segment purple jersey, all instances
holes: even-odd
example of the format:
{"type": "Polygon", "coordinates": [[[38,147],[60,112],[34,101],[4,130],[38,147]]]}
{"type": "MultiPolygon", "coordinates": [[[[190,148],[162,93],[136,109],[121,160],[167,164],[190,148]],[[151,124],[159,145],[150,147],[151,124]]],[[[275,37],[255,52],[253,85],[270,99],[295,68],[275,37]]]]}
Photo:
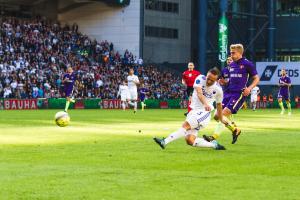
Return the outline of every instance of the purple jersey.
{"type": "Polygon", "coordinates": [[[67,73],[63,76],[63,80],[65,80],[66,78],[70,79],[66,81],[64,83],[64,90],[66,94],[66,96],[70,96],[72,94],[74,83],[75,85],[76,75],[74,72],[71,74],[67,73]]]}
{"type": "MultiPolygon", "coordinates": [[[[279,80],[279,84],[282,83],[291,84],[291,79],[289,77],[285,76],[283,78],[282,76],[279,80]]],[[[283,86],[280,86],[280,93],[288,93],[289,91],[289,86],[285,86],[287,85],[283,86]]]]}
{"type": "Polygon", "coordinates": [[[226,93],[228,89],[230,72],[229,71],[229,67],[226,67],[222,69],[221,73],[221,77],[224,79],[225,79],[226,82],[228,82],[226,85],[222,85],[223,94],[224,93],[226,93]]]}
{"type": "Polygon", "coordinates": [[[140,100],[143,101],[145,100],[146,94],[147,92],[148,94],[149,90],[145,88],[140,88],[139,91],[140,96],[140,100]]]}
{"type": "MultiPolygon", "coordinates": [[[[290,99],[289,92],[289,86],[280,86],[280,88],[278,94],[278,98],[282,98],[286,100],[289,100],[290,99]]],[[[282,83],[292,84],[291,83],[291,79],[289,77],[285,76],[283,78],[282,76],[279,80],[279,84],[282,83]]]]}
{"type": "Polygon", "coordinates": [[[252,77],[258,74],[255,67],[252,62],[243,57],[237,61],[232,62],[230,65],[230,70],[229,68],[230,73],[228,90],[231,92],[242,92],[242,91],[247,85],[247,84],[249,77],[252,77]]]}

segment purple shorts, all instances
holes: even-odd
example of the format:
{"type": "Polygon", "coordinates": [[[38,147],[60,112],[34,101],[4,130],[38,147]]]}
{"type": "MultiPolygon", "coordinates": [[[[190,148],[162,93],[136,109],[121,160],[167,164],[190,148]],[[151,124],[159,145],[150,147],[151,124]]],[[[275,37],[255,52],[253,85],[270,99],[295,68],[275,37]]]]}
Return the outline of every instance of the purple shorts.
{"type": "Polygon", "coordinates": [[[225,92],[223,92],[223,96],[222,107],[225,108],[228,101],[231,97],[231,93],[225,92]]]}
{"type": "Polygon", "coordinates": [[[71,97],[73,93],[73,88],[69,88],[65,89],[65,97],[71,97]]]}
{"type": "Polygon", "coordinates": [[[289,92],[280,92],[279,90],[277,98],[283,98],[281,99],[288,100],[289,102],[290,99],[289,92]]]}
{"type": "Polygon", "coordinates": [[[246,98],[242,93],[236,92],[238,93],[227,93],[224,95],[223,102],[222,101],[223,108],[227,107],[231,112],[232,114],[236,114],[238,111],[243,105],[246,99],[246,98]]]}

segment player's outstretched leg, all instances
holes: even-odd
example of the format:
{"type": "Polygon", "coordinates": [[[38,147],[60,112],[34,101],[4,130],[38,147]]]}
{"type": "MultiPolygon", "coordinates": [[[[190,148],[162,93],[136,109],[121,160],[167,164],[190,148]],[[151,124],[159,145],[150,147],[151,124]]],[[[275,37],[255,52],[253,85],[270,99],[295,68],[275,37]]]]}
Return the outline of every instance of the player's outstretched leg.
{"type": "Polygon", "coordinates": [[[216,124],[213,134],[214,135],[208,136],[210,135],[203,135],[203,137],[206,141],[210,142],[219,138],[221,134],[224,130],[225,129],[225,125],[221,122],[220,123],[219,118],[215,112],[215,114],[214,118],[217,122],[217,126],[216,124]]]}
{"type": "MultiPolygon", "coordinates": [[[[232,133],[232,144],[235,144],[238,138],[241,133],[241,131],[234,122],[233,122],[227,118],[228,117],[223,116],[223,120],[226,121],[225,127],[229,129],[232,133]]],[[[214,133],[214,134],[210,136],[207,135],[203,135],[203,138],[208,142],[218,139],[221,133],[224,129],[224,124],[220,122],[219,121],[215,128],[214,133]]]]}
{"type": "Polygon", "coordinates": [[[128,104],[133,107],[134,107],[134,103],[132,101],[128,101],[128,104]]]}
{"type": "Polygon", "coordinates": [[[70,105],[70,103],[75,103],[75,99],[72,97],[67,97],[66,100],[65,108],[64,111],[67,112],[70,105]]]}
{"type": "Polygon", "coordinates": [[[166,145],[165,142],[165,138],[159,139],[161,138],[154,137],[153,140],[163,149],[165,149],[166,145]]]}
{"type": "Polygon", "coordinates": [[[226,148],[222,145],[217,142],[217,140],[215,140],[210,143],[213,143],[215,145],[214,148],[216,150],[226,150],[226,148]]]}
{"type": "Polygon", "coordinates": [[[70,103],[70,101],[67,97],[64,111],[67,112],[68,112],[68,110],[70,103]]]}
{"type": "Polygon", "coordinates": [[[125,101],[122,101],[121,106],[122,106],[122,110],[125,111],[126,110],[126,106],[125,101]]]}
{"type": "Polygon", "coordinates": [[[146,105],[142,100],[141,105],[142,111],[144,111],[144,109],[146,106],[146,105]]]}
{"type": "Polygon", "coordinates": [[[238,138],[241,133],[241,131],[237,126],[236,124],[230,121],[227,117],[223,116],[224,121],[226,121],[225,127],[229,129],[232,133],[232,144],[235,144],[238,138]]]}
{"type": "Polygon", "coordinates": [[[281,99],[278,99],[278,103],[280,108],[281,108],[281,113],[279,114],[283,115],[285,111],[283,103],[281,99]]]}
{"type": "Polygon", "coordinates": [[[137,101],[134,101],[134,113],[136,113],[137,109],[137,101]]]}
{"type": "Polygon", "coordinates": [[[73,97],[71,97],[69,101],[72,103],[75,103],[75,98],[73,97]]]}
{"type": "Polygon", "coordinates": [[[256,102],[253,102],[253,111],[257,110],[256,109],[256,102]]]}
{"type": "Polygon", "coordinates": [[[172,133],[166,138],[161,138],[163,139],[157,138],[158,137],[153,138],[156,143],[163,149],[167,146],[166,145],[180,138],[185,136],[186,130],[183,128],[181,128],[176,131],[172,133]]]}
{"type": "Polygon", "coordinates": [[[191,135],[191,134],[186,136],[186,140],[187,144],[195,147],[208,148],[212,148],[216,150],[225,150],[225,147],[221,145],[215,140],[214,140],[210,142],[209,142],[202,138],[196,137],[195,135],[191,135]]]}

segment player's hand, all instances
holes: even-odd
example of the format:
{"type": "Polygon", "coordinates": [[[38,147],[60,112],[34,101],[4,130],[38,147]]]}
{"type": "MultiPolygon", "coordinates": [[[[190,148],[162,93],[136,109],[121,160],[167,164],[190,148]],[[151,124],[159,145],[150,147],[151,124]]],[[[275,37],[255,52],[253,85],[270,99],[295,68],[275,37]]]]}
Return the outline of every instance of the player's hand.
{"type": "Polygon", "coordinates": [[[247,87],[243,89],[243,94],[244,96],[248,96],[249,95],[251,90],[247,87]]]}
{"type": "Polygon", "coordinates": [[[207,104],[205,104],[204,107],[205,111],[211,111],[211,107],[207,104]]]}
{"type": "Polygon", "coordinates": [[[220,85],[224,86],[226,83],[227,82],[223,79],[219,79],[218,82],[220,85]]]}

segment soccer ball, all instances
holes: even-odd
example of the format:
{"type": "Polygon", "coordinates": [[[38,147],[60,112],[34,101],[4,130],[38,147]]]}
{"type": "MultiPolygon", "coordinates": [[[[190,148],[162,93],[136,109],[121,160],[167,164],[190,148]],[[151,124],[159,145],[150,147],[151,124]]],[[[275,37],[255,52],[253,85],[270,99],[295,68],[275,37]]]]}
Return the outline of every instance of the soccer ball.
{"type": "Polygon", "coordinates": [[[70,115],[69,117],[68,113],[61,111],[59,113],[58,111],[55,115],[55,122],[58,126],[63,127],[67,126],[69,124],[70,120],[70,115]]]}

